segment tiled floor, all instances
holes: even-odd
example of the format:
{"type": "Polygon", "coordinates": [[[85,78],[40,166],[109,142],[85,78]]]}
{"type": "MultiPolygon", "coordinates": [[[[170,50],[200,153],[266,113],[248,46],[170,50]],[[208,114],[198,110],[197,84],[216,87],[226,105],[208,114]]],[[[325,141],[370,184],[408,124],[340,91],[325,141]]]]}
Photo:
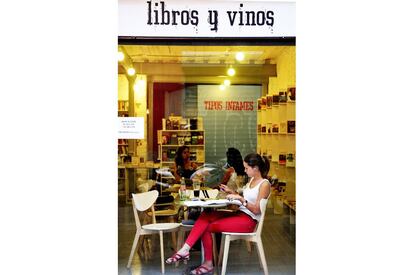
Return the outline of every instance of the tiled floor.
{"type": "MultiPolygon", "coordinates": [[[[266,213],[262,237],[269,274],[286,275],[291,275],[295,274],[295,253],[294,226],[289,225],[289,219],[287,215],[273,215],[273,209],[269,208],[266,213]]],[[[157,234],[152,238],[153,250],[153,255],[151,260],[146,261],[135,254],[130,271],[126,267],[136,229],[131,206],[119,206],[118,229],[118,273],[124,275],[155,274],[161,274],[160,256],[159,249],[159,238],[157,234]]],[[[230,247],[229,257],[226,274],[264,274],[260,268],[260,264],[255,245],[252,245],[252,254],[247,252],[245,243],[241,241],[232,241],[230,247]]],[[[200,252],[196,251],[191,253],[191,258],[187,266],[181,263],[177,268],[173,265],[165,265],[165,274],[185,274],[186,269],[200,264],[200,252]]],[[[165,258],[169,256],[173,253],[171,246],[171,234],[166,233],[164,236],[165,258]]],[[[214,274],[220,274],[220,271],[216,270],[214,274]]]]}

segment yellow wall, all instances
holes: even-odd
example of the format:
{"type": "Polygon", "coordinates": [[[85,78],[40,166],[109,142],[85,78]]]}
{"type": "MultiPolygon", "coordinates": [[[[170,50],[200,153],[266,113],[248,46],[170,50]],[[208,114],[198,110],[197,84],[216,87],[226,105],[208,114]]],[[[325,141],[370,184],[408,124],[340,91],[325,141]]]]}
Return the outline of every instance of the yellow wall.
{"type": "Polygon", "coordinates": [[[128,100],[128,80],[126,76],[122,74],[118,74],[118,100],[128,100]]]}
{"type": "Polygon", "coordinates": [[[278,57],[276,61],[277,67],[277,77],[269,77],[269,81],[268,90],[271,95],[277,94],[281,91],[286,91],[289,86],[296,86],[296,46],[290,46],[286,47],[279,57],[278,57]]]}

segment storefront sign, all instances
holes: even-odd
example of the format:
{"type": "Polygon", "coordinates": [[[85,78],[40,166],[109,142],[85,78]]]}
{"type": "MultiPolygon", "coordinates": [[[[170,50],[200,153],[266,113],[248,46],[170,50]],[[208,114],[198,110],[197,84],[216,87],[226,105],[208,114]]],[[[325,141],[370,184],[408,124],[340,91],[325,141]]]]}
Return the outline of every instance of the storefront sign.
{"type": "Polygon", "coordinates": [[[118,138],[121,139],[144,139],[144,117],[118,117],[118,138]]]}
{"type": "Polygon", "coordinates": [[[234,147],[240,150],[243,156],[249,153],[256,151],[257,137],[256,132],[257,118],[256,99],[260,97],[261,93],[261,86],[247,85],[236,85],[227,87],[224,91],[220,90],[218,85],[198,85],[198,116],[202,117],[205,131],[205,141],[206,146],[205,155],[206,162],[215,163],[226,156],[226,152],[229,147],[234,147]]]}
{"type": "Polygon", "coordinates": [[[168,0],[159,1],[149,0],[119,0],[119,36],[166,37],[295,37],[295,2],[271,1],[218,1],[214,0],[206,1],[190,1],[168,0]]]}

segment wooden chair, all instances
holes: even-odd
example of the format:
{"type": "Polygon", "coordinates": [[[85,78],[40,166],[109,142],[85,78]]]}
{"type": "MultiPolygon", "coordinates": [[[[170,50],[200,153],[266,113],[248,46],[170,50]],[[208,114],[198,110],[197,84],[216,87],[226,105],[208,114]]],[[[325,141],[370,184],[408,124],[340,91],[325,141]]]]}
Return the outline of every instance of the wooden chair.
{"type": "Polygon", "coordinates": [[[164,256],[163,233],[166,232],[171,232],[179,230],[181,224],[177,223],[156,223],[155,215],[152,215],[152,223],[150,224],[141,225],[138,214],[138,211],[143,212],[151,208],[151,212],[154,213],[154,204],[158,196],[158,191],[155,190],[147,192],[138,194],[132,194],[132,201],[133,211],[137,229],[133,243],[127,266],[127,268],[130,268],[132,260],[137,249],[138,240],[140,236],[154,234],[158,233],[160,240],[161,262],[161,272],[164,273],[164,256]]]}
{"type": "Polygon", "coordinates": [[[261,216],[259,221],[254,232],[250,233],[225,232],[222,232],[222,237],[220,250],[219,257],[219,264],[223,261],[221,275],[225,275],[226,271],[230,242],[234,240],[238,240],[240,239],[256,243],[259,257],[265,275],[268,275],[268,270],[267,266],[261,238],[261,234],[263,226],[266,208],[267,203],[268,199],[261,199],[260,204],[261,216]],[[224,248],[224,257],[223,254],[223,246],[224,248]]]}

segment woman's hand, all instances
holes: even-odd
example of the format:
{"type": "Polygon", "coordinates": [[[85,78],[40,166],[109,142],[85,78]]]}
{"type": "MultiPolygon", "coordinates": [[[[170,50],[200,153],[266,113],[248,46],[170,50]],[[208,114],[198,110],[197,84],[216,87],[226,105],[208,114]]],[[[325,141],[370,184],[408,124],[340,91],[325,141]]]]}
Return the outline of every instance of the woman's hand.
{"type": "Polygon", "coordinates": [[[237,194],[230,194],[226,196],[226,199],[233,200],[238,200],[242,202],[244,201],[244,198],[241,196],[237,194]]]}
{"type": "Polygon", "coordinates": [[[232,194],[234,193],[227,185],[221,184],[220,185],[220,190],[223,191],[228,194],[232,194]]]}

